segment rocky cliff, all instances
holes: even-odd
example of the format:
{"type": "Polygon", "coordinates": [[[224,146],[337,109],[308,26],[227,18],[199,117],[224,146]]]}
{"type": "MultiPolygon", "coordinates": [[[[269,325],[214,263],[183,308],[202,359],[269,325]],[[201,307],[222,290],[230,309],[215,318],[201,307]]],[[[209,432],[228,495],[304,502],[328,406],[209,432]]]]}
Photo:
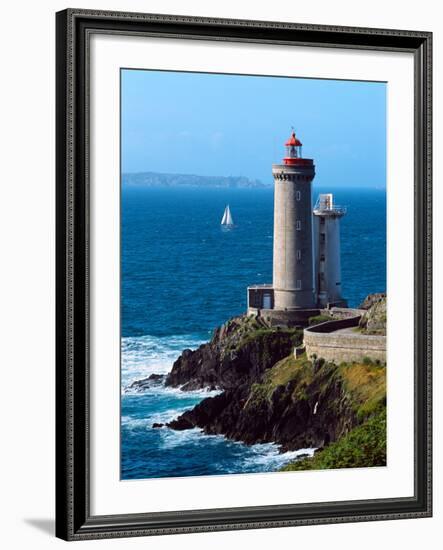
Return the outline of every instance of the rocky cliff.
{"type": "Polygon", "coordinates": [[[227,390],[217,396],[205,399],[193,409],[185,413],[168,425],[172,428],[181,430],[198,427],[208,434],[223,434],[229,438],[251,444],[255,443],[274,442],[280,444],[283,450],[292,450],[307,447],[322,447],[341,438],[374,413],[384,407],[386,394],[385,367],[373,364],[343,364],[339,366],[319,360],[313,364],[304,357],[296,359],[291,354],[269,369],[254,383],[227,390]]]}
{"type": "Polygon", "coordinates": [[[370,362],[335,365],[321,360],[310,362],[304,355],[296,359],[293,355],[293,347],[301,342],[301,333],[296,330],[272,329],[261,325],[253,318],[242,317],[231,320],[216,331],[211,341],[195,351],[186,350],[176,362],[166,381],[166,385],[179,386],[184,390],[215,386],[223,390],[222,394],[204,399],[194,409],[187,411],[168,425],[171,429],[182,430],[198,427],[208,434],[222,434],[229,438],[242,441],[248,444],[274,442],[281,445],[282,450],[291,450],[306,447],[323,447],[344,437],[356,427],[384,409],[386,397],[386,367],[370,362]]]}
{"type": "Polygon", "coordinates": [[[371,335],[386,335],[387,313],[386,295],[381,293],[369,295],[361,305],[360,308],[366,310],[362,316],[359,325],[362,332],[371,335]]]}
{"type": "Polygon", "coordinates": [[[315,453],[313,457],[295,461],[284,466],[281,470],[288,471],[351,468],[373,466],[385,466],[387,457],[386,440],[386,407],[378,412],[337,441],[315,453]]]}
{"type": "Polygon", "coordinates": [[[295,345],[300,345],[302,338],[301,331],[294,329],[286,329],[270,328],[251,317],[241,316],[230,320],[215,331],[210,342],[201,346],[195,351],[185,350],[174,364],[166,379],[166,386],[180,387],[184,390],[192,390],[207,387],[228,390],[234,390],[259,380],[263,373],[281,359],[289,354],[295,345]]]}

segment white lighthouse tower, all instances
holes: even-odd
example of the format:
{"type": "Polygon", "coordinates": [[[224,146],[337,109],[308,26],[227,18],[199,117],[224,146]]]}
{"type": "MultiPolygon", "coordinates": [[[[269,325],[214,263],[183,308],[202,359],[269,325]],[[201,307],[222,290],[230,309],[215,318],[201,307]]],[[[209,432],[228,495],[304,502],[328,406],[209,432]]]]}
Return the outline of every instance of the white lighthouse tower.
{"type": "Polygon", "coordinates": [[[315,175],[315,168],[313,160],[302,157],[302,144],[293,131],[291,137],[285,142],[286,154],[282,164],[273,164],[272,169],[275,184],[274,189],[274,227],[273,272],[274,308],[281,310],[303,309],[315,307],[316,303],[314,292],[312,227],[312,204],[311,183],[315,175]]]}
{"type": "Polygon", "coordinates": [[[329,307],[333,306],[346,307],[347,303],[342,296],[340,250],[340,219],[346,214],[346,209],[334,204],[332,194],[320,194],[313,211],[314,217],[314,252],[315,280],[318,303],[319,307],[329,307]]]}
{"type": "Polygon", "coordinates": [[[273,283],[248,286],[247,293],[248,313],[265,319],[267,323],[279,326],[307,326],[310,317],[318,315],[323,308],[338,307],[347,307],[346,300],[342,298],[340,252],[340,220],[346,213],[345,209],[334,204],[332,194],[321,194],[313,210],[311,185],[315,175],[314,160],[302,157],[302,144],[293,132],[285,144],[286,154],[281,164],[272,164],[274,183],[274,230],[273,253],[273,283]]]}

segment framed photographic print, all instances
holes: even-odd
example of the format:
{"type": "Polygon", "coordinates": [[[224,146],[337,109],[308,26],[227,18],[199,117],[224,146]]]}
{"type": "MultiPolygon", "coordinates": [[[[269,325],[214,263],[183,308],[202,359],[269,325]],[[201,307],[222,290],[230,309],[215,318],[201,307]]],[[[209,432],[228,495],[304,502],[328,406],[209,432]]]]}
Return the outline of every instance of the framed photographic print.
{"type": "Polygon", "coordinates": [[[431,513],[431,33],[69,9],[57,14],[57,474],[56,535],[67,540],[425,517],[431,513]]]}

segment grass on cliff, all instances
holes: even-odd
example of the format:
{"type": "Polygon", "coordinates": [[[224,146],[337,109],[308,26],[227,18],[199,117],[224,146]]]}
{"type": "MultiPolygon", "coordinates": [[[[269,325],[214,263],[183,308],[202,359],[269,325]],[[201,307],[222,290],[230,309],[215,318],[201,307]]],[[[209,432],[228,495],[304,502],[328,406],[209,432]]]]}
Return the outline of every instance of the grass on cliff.
{"type": "Polygon", "coordinates": [[[328,385],[336,381],[342,384],[357,415],[358,420],[362,422],[367,418],[383,408],[386,404],[386,367],[371,362],[359,363],[343,363],[337,365],[320,360],[315,369],[312,362],[308,360],[305,354],[296,359],[292,354],[283,359],[266,372],[261,383],[253,384],[248,401],[250,405],[264,399],[269,399],[278,386],[285,386],[290,383],[293,385],[293,400],[304,399],[314,391],[313,384],[317,386],[320,393],[326,391],[328,385]]]}
{"type": "Polygon", "coordinates": [[[338,368],[339,374],[343,381],[346,389],[350,392],[358,419],[362,421],[381,409],[386,406],[386,367],[378,364],[367,361],[363,363],[341,363],[338,368]]]}
{"type": "Polygon", "coordinates": [[[316,402],[322,401],[322,396],[329,396],[338,383],[341,390],[341,399],[345,400],[354,411],[358,425],[347,434],[318,453],[312,458],[287,465],[283,470],[298,470],[355,467],[381,466],[386,464],[386,366],[367,359],[359,362],[337,364],[320,359],[313,362],[307,359],[306,354],[296,358],[291,354],[266,371],[261,382],[253,385],[245,407],[254,407],[264,400],[271,400],[274,392],[280,387],[284,387],[291,392],[291,398],[294,402],[301,400],[309,401],[311,410],[316,402]]]}
{"type": "Polygon", "coordinates": [[[293,347],[300,345],[303,339],[303,332],[300,328],[270,327],[260,322],[253,316],[235,319],[230,323],[234,328],[226,338],[226,342],[225,347],[228,352],[238,352],[244,347],[256,341],[261,341],[265,349],[275,343],[275,336],[279,335],[288,340],[293,347]]]}
{"type": "Polygon", "coordinates": [[[325,314],[320,314],[318,315],[309,317],[308,322],[309,326],[314,326],[332,320],[332,316],[325,314]]]}
{"type": "Polygon", "coordinates": [[[270,338],[275,336],[277,334],[281,334],[290,337],[295,345],[299,345],[302,340],[302,332],[300,329],[290,328],[264,328],[266,327],[255,328],[252,330],[248,330],[249,326],[248,328],[242,336],[241,345],[260,338],[269,336],[270,338]]]}
{"type": "Polygon", "coordinates": [[[312,458],[308,458],[288,464],[282,468],[282,471],[295,471],[329,469],[382,466],[386,466],[386,408],[374,416],[348,433],[348,434],[317,453],[312,458]]]}
{"type": "Polygon", "coordinates": [[[257,328],[252,325],[246,325],[237,333],[228,347],[229,351],[238,351],[245,346],[250,344],[255,341],[261,341],[261,342],[265,349],[265,354],[267,347],[272,348],[272,345],[275,344],[275,336],[280,335],[288,340],[293,347],[300,345],[303,338],[303,334],[302,330],[293,328],[279,328],[281,327],[271,328],[263,327],[257,328]]]}
{"type": "Polygon", "coordinates": [[[256,383],[252,385],[248,403],[252,404],[264,399],[269,399],[277,387],[284,386],[292,381],[295,385],[307,385],[312,378],[312,363],[307,359],[305,354],[296,359],[292,354],[283,359],[266,372],[261,383],[256,383]]]}

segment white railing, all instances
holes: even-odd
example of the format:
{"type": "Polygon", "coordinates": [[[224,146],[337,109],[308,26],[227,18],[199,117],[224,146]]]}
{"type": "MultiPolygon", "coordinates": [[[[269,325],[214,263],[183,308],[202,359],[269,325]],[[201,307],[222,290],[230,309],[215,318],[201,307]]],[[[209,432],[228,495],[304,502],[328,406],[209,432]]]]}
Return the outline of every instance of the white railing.
{"type": "Polygon", "coordinates": [[[326,200],[320,195],[317,199],[314,208],[314,214],[323,214],[328,215],[326,214],[337,215],[342,215],[346,214],[346,207],[337,205],[332,202],[332,196],[330,200],[326,200]]]}
{"type": "Polygon", "coordinates": [[[323,214],[329,214],[342,215],[346,214],[347,210],[344,206],[333,205],[331,208],[326,208],[314,207],[314,213],[323,214]]]}

